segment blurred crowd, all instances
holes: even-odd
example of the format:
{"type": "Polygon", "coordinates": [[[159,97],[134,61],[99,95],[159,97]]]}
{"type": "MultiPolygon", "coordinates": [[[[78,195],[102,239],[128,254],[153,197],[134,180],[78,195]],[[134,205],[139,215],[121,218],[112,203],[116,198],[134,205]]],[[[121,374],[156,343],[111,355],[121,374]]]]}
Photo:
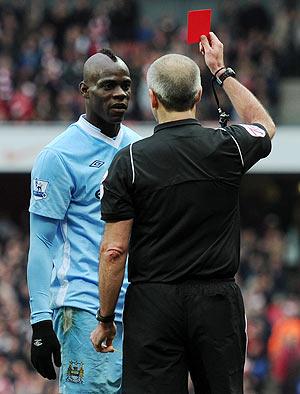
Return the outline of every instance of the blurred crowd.
{"type": "Polygon", "coordinates": [[[17,227],[10,220],[6,219],[0,221],[0,314],[1,318],[0,323],[0,394],[57,394],[56,383],[46,381],[41,377],[34,373],[30,363],[30,352],[31,330],[29,319],[30,314],[26,276],[28,241],[27,235],[22,234],[21,230],[17,227]]]}
{"type": "Polygon", "coordinates": [[[295,223],[285,232],[280,228],[278,218],[269,214],[262,222],[262,228],[244,228],[242,232],[241,253],[241,263],[238,278],[238,282],[242,289],[246,307],[248,343],[245,371],[245,386],[247,394],[261,394],[265,393],[284,394],[300,394],[300,283],[299,279],[300,269],[300,215],[295,223]]]}
{"type": "MultiPolygon", "coordinates": [[[[269,215],[262,220],[260,228],[244,227],[242,231],[241,254],[241,266],[237,279],[242,289],[245,302],[248,325],[248,350],[245,371],[245,394],[300,394],[300,388],[300,254],[300,204],[299,209],[295,211],[294,220],[286,231],[281,230],[277,216],[269,215]]],[[[34,372],[30,363],[30,348],[31,328],[29,322],[28,292],[26,282],[26,273],[28,237],[8,219],[0,221],[0,390],[0,394],[57,394],[56,382],[46,381],[34,372]]]]}
{"type": "MultiPolygon", "coordinates": [[[[203,71],[203,83],[205,91],[199,115],[200,119],[215,119],[217,113],[210,86],[210,75],[199,56],[197,46],[187,46],[186,41],[186,15],[182,15],[180,19],[174,14],[170,0],[170,13],[163,15],[160,11],[160,2],[152,2],[154,18],[144,15],[142,4],[148,1],[126,0],[102,0],[101,2],[89,0],[56,0],[50,1],[28,0],[0,0],[0,120],[28,121],[33,120],[46,121],[51,120],[72,121],[82,112],[83,103],[78,91],[78,84],[81,80],[83,63],[88,57],[104,47],[110,47],[127,62],[131,70],[133,82],[133,98],[127,118],[133,120],[152,120],[152,115],[149,111],[147,91],[145,84],[145,73],[150,63],[159,56],[168,52],[182,53],[192,57],[200,64],[203,71]]],[[[278,0],[264,2],[252,0],[238,6],[233,0],[216,1],[214,4],[212,29],[217,33],[225,44],[226,64],[236,69],[239,79],[258,96],[276,119],[277,107],[280,102],[280,82],[282,77],[299,75],[298,61],[300,52],[299,3],[295,0],[278,0]]]]}

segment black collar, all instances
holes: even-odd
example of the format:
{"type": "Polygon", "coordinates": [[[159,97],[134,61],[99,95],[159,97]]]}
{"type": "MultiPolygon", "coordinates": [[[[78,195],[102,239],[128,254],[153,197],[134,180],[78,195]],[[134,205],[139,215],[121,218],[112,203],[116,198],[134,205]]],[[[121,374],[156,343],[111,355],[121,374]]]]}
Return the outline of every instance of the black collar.
{"type": "Polygon", "coordinates": [[[197,119],[193,118],[189,118],[185,119],[179,120],[174,121],[166,122],[158,124],[154,129],[154,133],[155,133],[164,129],[174,127],[186,125],[197,125],[201,126],[201,125],[197,119]]]}

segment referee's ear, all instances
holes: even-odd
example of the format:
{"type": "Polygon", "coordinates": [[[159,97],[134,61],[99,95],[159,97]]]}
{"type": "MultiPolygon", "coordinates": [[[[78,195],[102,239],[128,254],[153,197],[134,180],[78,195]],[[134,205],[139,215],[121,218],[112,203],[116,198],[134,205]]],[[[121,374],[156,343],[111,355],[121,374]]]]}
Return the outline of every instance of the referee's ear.
{"type": "Polygon", "coordinates": [[[201,100],[202,94],[202,86],[197,93],[195,97],[195,104],[196,104],[201,100]]]}
{"type": "Polygon", "coordinates": [[[151,106],[153,109],[157,109],[159,105],[157,96],[156,96],[155,92],[151,89],[148,90],[150,99],[151,106]]]}
{"type": "Polygon", "coordinates": [[[82,96],[86,99],[90,98],[89,97],[89,88],[84,81],[81,81],[79,85],[79,89],[82,96]]]}

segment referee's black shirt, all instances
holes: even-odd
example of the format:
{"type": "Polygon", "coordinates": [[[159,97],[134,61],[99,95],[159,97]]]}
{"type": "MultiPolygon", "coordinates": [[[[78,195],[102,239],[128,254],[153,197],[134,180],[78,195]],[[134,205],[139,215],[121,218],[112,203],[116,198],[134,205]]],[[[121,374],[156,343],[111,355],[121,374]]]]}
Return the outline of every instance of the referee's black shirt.
{"type": "Polygon", "coordinates": [[[104,193],[101,204],[102,219],[109,222],[134,218],[129,251],[129,282],[162,282],[166,283],[179,282],[192,279],[207,279],[230,278],[234,276],[239,266],[240,233],[239,214],[239,188],[242,175],[260,159],[267,156],[271,149],[270,139],[262,125],[236,125],[220,129],[204,128],[194,118],[158,124],[155,128],[153,136],[136,142],[118,152],[109,168],[108,175],[104,181],[104,193]]]}

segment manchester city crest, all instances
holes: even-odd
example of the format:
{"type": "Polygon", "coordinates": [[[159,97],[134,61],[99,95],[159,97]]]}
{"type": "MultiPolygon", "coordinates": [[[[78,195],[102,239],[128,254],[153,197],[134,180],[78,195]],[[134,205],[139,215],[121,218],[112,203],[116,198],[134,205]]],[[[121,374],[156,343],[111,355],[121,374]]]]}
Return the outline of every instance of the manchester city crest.
{"type": "Polygon", "coordinates": [[[70,360],[67,372],[67,376],[66,381],[74,383],[83,383],[84,381],[84,365],[82,362],[74,361],[70,360]]]}

